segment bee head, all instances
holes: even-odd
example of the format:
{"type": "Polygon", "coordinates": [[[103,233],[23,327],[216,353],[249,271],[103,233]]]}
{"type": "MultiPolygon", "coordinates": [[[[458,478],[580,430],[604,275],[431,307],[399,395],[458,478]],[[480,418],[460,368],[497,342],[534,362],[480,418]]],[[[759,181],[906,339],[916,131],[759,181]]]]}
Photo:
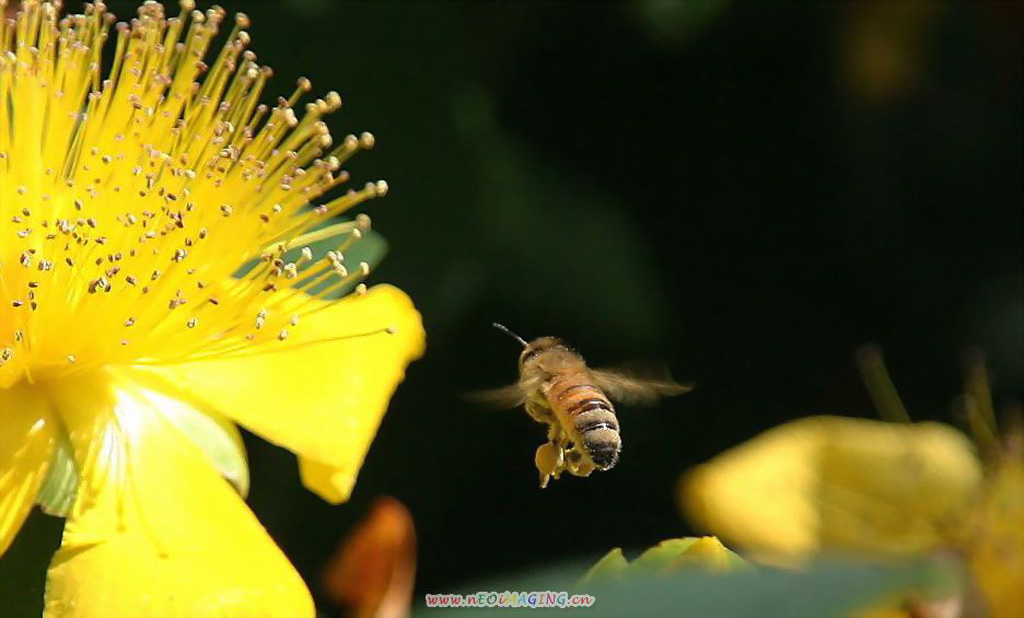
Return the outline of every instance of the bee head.
{"type": "Polygon", "coordinates": [[[519,358],[519,367],[521,371],[541,357],[543,352],[560,351],[569,356],[575,357],[579,356],[571,347],[562,340],[551,336],[540,337],[528,342],[504,326],[498,323],[493,323],[494,327],[510,336],[524,347],[519,358]]]}
{"type": "Polygon", "coordinates": [[[562,350],[566,352],[572,352],[571,348],[562,340],[551,336],[546,336],[535,339],[527,344],[524,348],[519,358],[519,366],[521,370],[529,363],[540,357],[542,353],[554,350],[562,350]]]}

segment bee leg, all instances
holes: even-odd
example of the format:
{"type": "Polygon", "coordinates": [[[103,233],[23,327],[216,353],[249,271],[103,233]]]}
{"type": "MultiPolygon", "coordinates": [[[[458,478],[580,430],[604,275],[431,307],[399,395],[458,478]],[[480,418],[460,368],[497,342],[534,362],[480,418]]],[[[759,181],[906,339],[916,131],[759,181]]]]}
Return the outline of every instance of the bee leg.
{"type": "Polygon", "coordinates": [[[589,461],[585,460],[581,460],[575,467],[575,468],[572,472],[575,476],[585,477],[589,476],[596,468],[594,464],[589,461]]]}
{"type": "Polygon", "coordinates": [[[540,487],[545,489],[551,477],[557,479],[560,473],[564,468],[564,457],[562,447],[553,442],[546,442],[537,449],[535,456],[535,463],[540,475],[540,487]]]}
{"type": "Polygon", "coordinates": [[[532,398],[525,401],[525,408],[528,414],[536,421],[551,426],[556,425],[557,421],[551,409],[543,399],[532,398]]]}
{"type": "Polygon", "coordinates": [[[556,421],[548,423],[548,440],[551,444],[556,445],[561,449],[565,450],[567,441],[559,425],[556,421]]]}
{"type": "Polygon", "coordinates": [[[575,446],[570,450],[566,452],[566,469],[573,475],[581,477],[588,477],[597,467],[577,449],[579,448],[575,446]]]}

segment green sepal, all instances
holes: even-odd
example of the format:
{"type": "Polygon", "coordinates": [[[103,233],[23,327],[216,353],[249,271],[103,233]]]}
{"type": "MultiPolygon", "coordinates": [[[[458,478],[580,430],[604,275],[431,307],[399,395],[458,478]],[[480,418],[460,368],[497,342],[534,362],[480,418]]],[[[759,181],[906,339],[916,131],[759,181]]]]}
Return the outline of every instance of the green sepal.
{"type": "MultiPolygon", "coordinates": [[[[351,273],[357,270],[360,262],[366,262],[372,270],[376,268],[388,253],[388,243],[382,234],[371,229],[362,231],[362,237],[344,252],[345,264],[351,273]]],[[[345,296],[356,287],[359,281],[355,281],[326,295],[321,295],[321,291],[326,289],[335,283],[335,279],[331,278],[326,281],[312,287],[305,291],[310,294],[325,299],[336,299],[345,296]]],[[[315,257],[321,257],[338,244],[336,239],[330,239],[314,243],[310,247],[315,257]]],[[[300,248],[288,252],[286,259],[295,260],[301,252],[300,248]],[[297,255],[291,257],[292,251],[297,255]]]]}
{"type": "MultiPolygon", "coordinates": [[[[366,262],[372,270],[376,268],[387,254],[389,246],[383,235],[372,229],[360,230],[361,238],[353,242],[344,252],[344,265],[353,273],[361,262],[366,262]]],[[[336,283],[337,277],[332,277],[303,291],[327,300],[340,298],[348,294],[359,284],[357,280],[326,295],[321,295],[322,292],[336,283]]],[[[307,244],[316,260],[322,259],[329,251],[335,250],[348,238],[345,234],[326,238],[307,244]]],[[[302,252],[303,245],[298,245],[288,249],[280,258],[285,262],[298,262],[302,252]]],[[[260,264],[260,259],[254,259],[243,265],[233,276],[240,279],[260,264]]],[[[314,232],[322,228],[344,222],[345,218],[340,217],[327,220],[307,231],[314,232]]],[[[300,269],[299,278],[303,276],[300,269]]]]}
{"type": "Polygon", "coordinates": [[[43,512],[53,516],[66,517],[74,501],[79,482],[79,474],[77,465],[74,458],[73,448],[65,431],[61,429],[54,447],[46,478],[37,495],[36,501],[43,512]]]}
{"type": "Polygon", "coordinates": [[[631,569],[646,570],[657,572],[661,571],[669,567],[697,541],[698,537],[685,537],[665,540],[646,550],[629,565],[631,569]]]}
{"type": "Polygon", "coordinates": [[[730,571],[752,567],[752,565],[737,554],[721,545],[717,540],[711,537],[685,537],[665,540],[648,549],[630,563],[625,557],[620,548],[613,549],[589,569],[580,580],[581,585],[596,580],[610,580],[635,577],[647,574],[664,574],[693,568],[714,571],[730,571]],[[708,546],[701,543],[713,542],[711,547],[712,555],[707,553],[708,546]]]}
{"type": "Polygon", "coordinates": [[[249,489],[250,481],[246,452],[241,435],[235,424],[224,417],[213,412],[201,412],[193,407],[182,403],[174,399],[157,396],[159,408],[164,417],[186,436],[199,448],[222,476],[231,483],[242,497],[246,497],[249,489]]]}
{"type": "Polygon", "coordinates": [[[609,552],[604,556],[587,571],[580,580],[581,585],[596,580],[612,579],[621,576],[628,569],[629,564],[624,556],[621,548],[615,548],[609,552]]]}
{"type": "Polygon", "coordinates": [[[721,568],[728,571],[753,567],[740,555],[725,547],[714,537],[684,537],[663,541],[643,553],[629,565],[630,571],[641,571],[662,572],[690,568],[710,568],[714,570],[721,568]],[[716,561],[706,554],[701,554],[699,550],[708,546],[697,544],[709,542],[713,543],[713,551],[717,554],[720,549],[724,558],[724,564],[720,563],[718,567],[713,567],[716,561]]]}

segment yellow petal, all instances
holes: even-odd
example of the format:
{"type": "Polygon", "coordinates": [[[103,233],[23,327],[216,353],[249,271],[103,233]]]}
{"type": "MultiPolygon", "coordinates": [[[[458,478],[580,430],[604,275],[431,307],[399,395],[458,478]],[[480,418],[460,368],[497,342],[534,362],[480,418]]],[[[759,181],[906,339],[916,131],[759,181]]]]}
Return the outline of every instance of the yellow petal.
{"type": "Polygon", "coordinates": [[[268,440],[299,454],[303,483],[333,504],[346,500],[394,390],[403,377],[406,365],[424,352],[424,335],[421,320],[408,297],[397,288],[380,284],[362,296],[354,295],[335,302],[315,301],[323,305],[319,311],[303,319],[279,349],[269,348],[267,353],[157,367],[146,370],[172,388],[181,389],[196,400],[229,417],[268,440]],[[393,335],[381,333],[358,337],[345,336],[378,330],[387,326],[394,329],[393,335]]]}
{"type": "Polygon", "coordinates": [[[81,471],[80,489],[65,527],[62,545],[51,563],[46,587],[45,612],[48,617],[102,616],[107,617],[159,616],[163,618],[206,616],[314,616],[314,606],[305,584],[229,484],[221,478],[202,453],[165,418],[142,393],[126,382],[111,383],[104,375],[93,374],[54,385],[49,394],[68,431],[81,471]]]}
{"type": "Polygon", "coordinates": [[[728,451],[690,472],[683,485],[682,497],[685,510],[690,517],[713,533],[733,543],[747,547],[766,548],[787,555],[801,555],[817,549],[819,521],[813,495],[818,473],[814,465],[820,434],[815,422],[797,421],[769,431],[740,446],[728,451]]]}
{"type": "Polygon", "coordinates": [[[32,507],[47,470],[56,437],[55,424],[47,409],[46,403],[37,390],[21,383],[11,388],[0,390],[0,556],[9,547],[32,507]]]}
{"type": "Polygon", "coordinates": [[[936,423],[897,424],[837,417],[811,417],[779,426],[695,469],[685,481],[681,498],[685,508],[698,522],[734,544],[786,558],[801,558],[820,550],[839,550],[873,554],[904,555],[928,550],[949,542],[949,524],[961,516],[980,487],[981,469],[968,438],[951,427],[936,423]]]}

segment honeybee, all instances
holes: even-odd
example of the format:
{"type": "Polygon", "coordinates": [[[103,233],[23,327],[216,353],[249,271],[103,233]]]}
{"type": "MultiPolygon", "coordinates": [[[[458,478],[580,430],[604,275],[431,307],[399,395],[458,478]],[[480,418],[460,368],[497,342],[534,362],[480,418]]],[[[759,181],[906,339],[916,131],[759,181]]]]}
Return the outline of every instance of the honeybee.
{"type": "Polygon", "coordinates": [[[518,363],[519,381],[509,386],[479,393],[477,398],[507,408],[523,405],[533,419],[548,426],[548,440],[536,450],[535,463],[539,473],[541,488],[545,488],[551,478],[558,479],[563,470],[581,478],[588,476],[595,470],[608,470],[615,466],[622,448],[619,425],[611,399],[628,404],[652,404],[662,397],[682,394],[692,388],[667,378],[644,377],[621,371],[589,369],[580,354],[562,340],[551,336],[539,337],[529,343],[499,323],[493,326],[518,341],[523,347],[518,363]]]}

